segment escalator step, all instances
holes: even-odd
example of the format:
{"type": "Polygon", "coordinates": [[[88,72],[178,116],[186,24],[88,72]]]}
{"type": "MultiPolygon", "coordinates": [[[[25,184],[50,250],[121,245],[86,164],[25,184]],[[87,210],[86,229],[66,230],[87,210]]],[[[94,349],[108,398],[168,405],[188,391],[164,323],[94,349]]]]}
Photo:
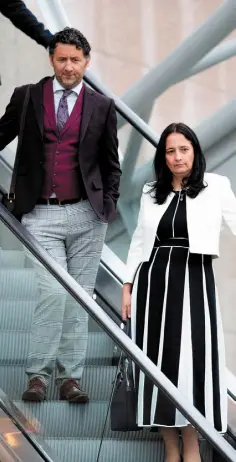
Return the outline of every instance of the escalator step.
{"type": "MultiPolygon", "coordinates": [[[[108,400],[112,389],[112,382],[114,379],[116,369],[110,366],[85,366],[83,376],[81,383],[82,387],[87,391],[91,400],[108,400]]],[[[16,400],[20,400],[23,393],[27,385],[27,378],[24,366],[0,366],[0,388],[6,392],[10,399],[16,400]]],[[[47,393],[47,400],[58,400],[58,391],[54,381],[54,373],[47,393]]]]}
{"type": "Polygon", "coordinates": [[[36,304],[36,301],[27,299],[28,300],[0,300],[0,321],[1,331],[7,330],[13,330],[29,332],[31,328],[32,321],[35,308],[36,304]]]}
{"type": "MultiPolygon", "coordinates": [[[[36,299],[18,300],[19,299],[12,300],[8,300],[0,300],[0,325],[2,331],[7,330],[15,330],[19,331],[30,332],[32,322],[36,304],[36,299]]],[[[90,332],[102,332],[102,328],[90,317],[88,327],[90,332]]]]}
{"type": "MultiPolygon", "coordinates": [[[[16,405],[24,415],[28,421],[32,423],[35,428],[36,432],[40,433],[43,437],[58,438],[96,438],[101,436],[104,426],[109,403],[108,399],[107,401],[90,401],[88,405],[69,404],[65,402],[55,401],[49,401],[42,403],[25,403],[21,401],[15,401],[16,405]]],[[[121,439],[125,441],[130,439],[135,440],[146,440],[155,441],[159,439],[159,434],[150,431],[146,429],[136,432],[131,432],[127,433],[121,432],[112,432],[110,428],[110,416],[108,416],[104,437],[109,438],[121,439]]]]}
{"type": "MultiPolygon", "coordinates": [[[[75,405],[62,402],[47,402],[39,404],[25,403],[17,401],[15,404],[32,424],[41,436],[50,442],[54,440],[53,447],[59,447],[60,452],[68,444],[72,445],[68,451],[77,451],[76,446],[78,443],[82,451],[91,450],[85,446],[92,444],[97,448],[97,442],[96,438],[100,438],[102,434],[109,403],[108,401],[100,402],[92,401],[87,405],[75,405]]],[[[136,451],[135,447],[140,448],[136,454],[136,460],[142,455],[141,460],[146,460],[151,461],[162,460],[163,451],[162,440],[159,433],[150,432],[148,428],[142,430],[138,432],[112,432],[110,429],[110,416],[108,416],[104,437],[103,457],[100,460],[105,462],[110,453],[111,457],[110,461],[133,460],[129,451],[136,451]],[[155,451],[160,450],[159,458],[152,451],[147,449],[149,444],[155,447],[155,451]],[[111,443],[113,447],[111,453],[109,447],[111,443]],[[121,459],[115,459],[117,453],[121,459]],[[113,445],[117,445],[117,450],[115,450],[113,445]],[[123,446],[123,454],[120,453],[123,446]]],[[[204,440],[200,442],[200,449],[202,457],[205,462],[212,462],[212,447],[204,440]]],[[[77,460],[76,458],[70,458],[62,460],[77,460]]],[[[80,460],[87,460],[86,455],[80,460]]]]}
{"type": "MultiPolygon", "coordinates": [[[[164,447],[162,441],[144,441],[140,442],[134,441],[118,441],[115,439],[105,439],[102,444],[102,447],[99,462],[141,462],[145,461],[152,462],[164,462],[164,447]]],[[[87,462],[96,461],[100,444],[100,440],[96,439],[79,440],[69,440],[65,439],[61,440],[47,439],[47,443],[52,447],[61,459],[63,461],[70,460],[87,462]]]]}
{"type": "Polygon", "coordinates": [[[32,300],[36,299],[36,281],[35,272],[31,269],[5,269],[0,268],[0,287],[1,301],[8,299],[9,300],[32,300]]]}
{"type": "Polygon", "coordinates": [[[88,404],[83,405],[69,404],[65,402],[56,401],[40,403],[27,403],[20,401],[16,401],[15,404],[21,411],[29,422],[31,422],[37,432],[43,436],[60,438],[61,437],[75,438],[92,437],[98,437],[101,435],[108,406],[108,401],[92,401],[88,404]]]}
{"type": "MultiPolygon", "coordinates": [[[[30,334],[25,332],[9,331],[0,331],[0,365],[26,365],[29,343],[30,334]]],[[[113,351],[113,342],[106,334],[99,332],[90,332],[88,339],[88,345],[86,359],[85,363],[89,365],[110,365],[113,351]]]]}
{"type": "MultiPolygon", "coordinates": [[[[165,462],[165,455],[164,444],[162,439],[144,441],[130,440],[125,441],[113,436],[113,438],[104,438],[101,448],[99,462],[141,462],[145,461],[152,462],[165,462]]],[[[96,461],[100,444],[100,439],[83,439],[79,440],[67,439],[55,439],[49,438],[45,440],[50,447],[54,450],[63,462],[69,460],[88,462],[96,461]]],[[[213,462],[213,451],[209,444],[205,442],[200,444],[201,457],[203,462],[213,462]]]]}
{"type": "Polygon", "coordinates": [[[14,268],[12,269],[19,268],[24,268],[25,260],[25,254],[23,251],[17,250],[6,250],[0,249],[0,268],[14,268]]]}

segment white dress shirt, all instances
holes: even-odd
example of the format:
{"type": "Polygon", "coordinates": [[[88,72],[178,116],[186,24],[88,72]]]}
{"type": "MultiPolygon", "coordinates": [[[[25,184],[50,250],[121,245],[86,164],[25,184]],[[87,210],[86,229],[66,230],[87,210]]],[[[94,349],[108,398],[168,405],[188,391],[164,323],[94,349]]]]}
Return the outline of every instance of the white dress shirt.
{"type": "MultiPolygon", "coordinates": [[[[82,80],[77,86],[72,89],[72,93],[67,97],[68,111],[70,116],[76,102],[78,95],[79,95],[83,85],[83,84],[82,80]]],[[[55,108],[55,114],[57,115],[58,108],[60,100],[63,94],[64,89],[65,90],[55,77],[54,76],[53,83],[54,102],[55,108]]]]}

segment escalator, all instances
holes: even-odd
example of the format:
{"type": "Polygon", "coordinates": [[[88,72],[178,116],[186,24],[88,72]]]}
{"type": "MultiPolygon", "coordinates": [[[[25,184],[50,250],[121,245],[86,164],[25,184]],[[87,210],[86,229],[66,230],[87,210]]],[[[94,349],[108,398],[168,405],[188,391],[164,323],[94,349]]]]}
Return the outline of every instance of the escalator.
{"type": "MultiPolygon", "coordinates": [[[[159,435],[146,429],[138,432],[121,433],[110,431],[109,406],[113,383],[117,369],[117,359],[120,353],[117,339],[112,338],[112,334],[120,323],[120,301],[125,259],[135,222],[132,218],[138,211],[139,202],[136,198],[142,187],[141,183],[136,185],[122,184],[122,201],[119,205],[117,221],[109,227],[97,279],[94,297],[105,314],[100,318],[110,326],[110,330],[104,330],[104,324],[89,311],[89,341],[81,386],[89,393],[90,401],[88,405],[72,405],[59,401],[58,391],[52,378],[45,403],[37,404],[21,402],[21,396],[27,385],[27,378],[25,371],[31,325],[37,298],[37,282],[31,259],[26,256],[24,245],[30,244],[30,249],[45,265],[45,255],[31,236],[0,206],[0,390],[0,461],[23,460],[27,462],[42,460],[54,462],[58,461],[83,462],[115,462],[164,461],[165,457],[163,443],[159,435]],[[15,458],[3,459],[1,444],[3,439],[3,445],[8,445],[15,458]],[[18,451],[27,444],[35,452],[23,454],[18,451]],[[9,426],[7,431],[3,423],[8,419],[9,426]],[[12,422],[16,429],[10,428],[12,422]],[[132,208],[133,214],[128,211],[132,208]]],[[[132,165],[132,156],[135,151],[140,150],[139,165],[141,166],[144,159],[152,159],[157,141],[137,117],[134,122],[132,111],[125,110],[121,102],[116,101],[119,119],[124,116],[125,122],[119,132],[120,153],[129,152],[131,163],[125,166],[126,173],[132,165]]],[[[205,436],[200,438],[201,453],[203,462],[221,462],[225,460],[234,461],[235,454],[228,448],[228,458],[223,458],[212,446],[215,434],[205,421],[203,427],[198,429],[205,436]]],[[[234,447],[236,439],[236,381],[233,375],[229,373],[229,427],[226,438],[234,447]]],[[[0,189],[8,190],[12,171],[11,166],[6,160],[0,159],[0,189]]],[[[74,285],[71,280],[66,286],[68,293],[68,303],[74,303],[73,290],[68,289],[74,285]]],[[[150,178],[150,170],[140,172],[143,183],[150,178]]],[[[91,80],[87,79],[90,85],[101,91],[91,80]]],[[[194,411],[190,409],[190,421],[194,411]]],[[[48,270],[48,278],[56,277],[51,275],[48,270]]],[[[88,303],[85,307],[90,308],[89,298],[88,303]]],[[[223,445],[223,453],[227,447],[223,445]]]]}
{"type": "MultiPolygon", "coordinates": [[[[18,222],[16,222],[0,205],[0,387],[21,414],[21,418],[26,420],[26,429],[30,427],[34,436],[39,435],[45,446],[44,453],[48,458],[51,449],[53,455],[50,460],[73,461],[92,462],[119,462],[123,460],[130,462],[138,462],[142,460],[155,461],[164,461],[164,447],[159,435],[146,429],[138,432],[121,433],[111,432],[109,418],[109,402],[116,371],[117,358],[120,351],[116,344],[98,323],[90,315],[89,324],[89,340],[82,384],[90,396],[90,404],[83,406],[75,406],[59,401],[58,391],[55,386],[53,376],[49,388],[46,402],[41,404],[23,403],[20,398],[27,385],[27,378],[25,371],[31,324],[35,306],[37,301],[37,283],[31,259],[27,257],[22,242],[32,239],[18,222]]],[[[127,223],[127,207],[132,207],[135,213],[138,209],[138,202],[134,198],[128,206],[123,199],[119,207],[118,217],[115,223],[109,228],[96,283],[94,298],[116,325],[120,325],[120,303],[124,264],[120,259],[125,259],[130,240],[135,223],[127,223]]],[[[236,426],[236,381],[233,375],[229,373],[229,430],[226,436],[232,446],[235,446],[236,426]]],[[[215,452],[205,438],[201,438],[201,453],[203,462],[221,462],[225,460],[215,452]]],[[[154,151],[155,141],[150,144],[144,137],[141,129],[133,138],[136,148],[141,145],[143,155],[152,157],[154,151]]],[[[3,190],[7,190],[11,176],[11,167],[7,162],[0,159],[0,184],[3,190]]],[[[120,147],[122,153],[127,149],[127,132],[133,129],[126,124],[119,133],[120,147]]],[[[122,199],[136,196],[128,189],[122,199]]],[[[68,303],[74,303],[72,296],[68,294],[68,303]]],[[[47,277],[52,277],[49,272],[47,277]]]]}
{"type": "MultiPolygon", "coordinates": [[[[48,400],[41,404],[21,402],[21,396],[27,382],[25,371],[30,329],[34,309],[37,298],[37,286],[34,272],[22,246],[22,242],[38,257],[44,265],[51,265],[51,269],[70,293],[68,303],[74,302],[73,295],[80,293],[77,285],[69,275],[61,269],[42,248],[4,208],[0,205],[1,236],[5,236],[5,242],[11,242],[11,250],[2,248],[0,254],[0,370],[0,387],[6,394],[0,393],[0,409],[5,406],[5,410],[16,420],[16,413],[24,423],[23,427],[26,434],[33,436],[33,446],[38,440],[38,448],[43,440],[42,451],[46,460],[56,461],[113,462],[124,460],[128,462],[149,461],[164,461],[164,447],[158,433],[152,433],[147,429],[137,432],[122,433],[110,431],[109,402],[116,371],[116,367],[114,344],[120,343],[120,337],[126,337],[104,311],[81,289],[84,307],[89,310],[89,342],[82,384],[90,396],[90,403],[86,405],[73,405],[58,400],[58,392],[52,379],[48,394],[48,400]]],[[[104,293],[105,283],[102,291],[102,278],[109,277],[115,281],[114,265],[109,275],[103,261],[96,291],[98,299],[105,310],[108,305],[111,314],[119,324],[119,316],[104,293]]],[[[203,462],[217,461],[211,445],[206,439],[201,437],[200,444],[203,462]]],[[[205,426],[200,426],[201,433],[213,443],[216,433],[201,416],[205,426]]],[[[15,451],[21,445],[13,435],[14,431],[2,432],[12,435],[4,438],[15,451]]],[[[147,360],[141,352],[132,357],[133,351],[129,350],[131,357],[144,367],[147,360]]],[[[232,420],[235,419],[235,396],[232,382],[231,396],[232,420]]],[[[234,430],[236,426],[235,420],[226,437],[234,443],[234,430]]],[[[220,460],[234,460],[235,454],[229,445],[229,457],[220,460]]],[[[194,418],[194,411],[191,407],[187,415],[190,421],[194,418]]],[[[11,460],[29,461],[36,459],[28,457],[11,460]]],[[[216,434],[218,443],[222,444],[224,440],[216,434]]],[[[120,289],[120,283],[116,280],[117,293],[120,289]]],[[[174,396],[172,386],[168,395],[174,396]]],[[[48,270],[48,278],[54,278],[48,270]]],[[[128,338],[125,342],[132,343],[128,338]]],[[[153,370],[158,369],[153,365],[153,370]]]]}
{"type": "MultiPolygon", "coordinates": [[[[58,391],[55,387],[53,377],[48,392],[48,400],[42,404],[24,403],[20,399],[27,383],[25,370],[31,322],[37,298],[37,286],[34,271],[18,237],[10,230],[9,226],[28,242],[35,240],[0,206],[0,233],[2,242],[5,242],[5,248],[1,247],[0,258],[0,369],[0,386],[26,421],[25,427],[34,435],[40,435],[44,443],[56,456],[50,460],[73,461],[84,461],[117,462],[124,459],[130,462],[164,460],[164,447],[158,433],[153,433],[146,429],[139,432],[122,433],[118,432],[111,432],[109,418],[109,402],[116,371],[116,358],[117,352],[114,346],[114,342],[91,316],[89,320],[89,340],[82,385],[89,393],[90,403],[84,406],[72,405],[58,401],[58,391]]],[[[96,297],[98,302],[116,323],[120,323],[119,302],[122,278],[122,263],[105,247],[96,286],[96,297]],[[119,273],[117,277],[115,267],[119,273]]],[[[236,407],[235,402],[236,388],[233,383],[235,377],[231,376],[231,384],[229,414],[231,420],[227,437],[232,445],[234,444],[236,407]]],[[[217,456],[206,440],[202,438],[200,444],[203,461],[215,461],[217,456]]],[[[8,437],[7,441],[18,447],[18,442],[8,437]]],[[[4,400],[0,398],[0,406],[4,400]]],[[[25,458],[20,460],[33,460],[25,458]]],[[[48,277],[53,277],[48,272],[48,277]]],[[[68,294],[68,299],[73,298],[68,294]]]]}

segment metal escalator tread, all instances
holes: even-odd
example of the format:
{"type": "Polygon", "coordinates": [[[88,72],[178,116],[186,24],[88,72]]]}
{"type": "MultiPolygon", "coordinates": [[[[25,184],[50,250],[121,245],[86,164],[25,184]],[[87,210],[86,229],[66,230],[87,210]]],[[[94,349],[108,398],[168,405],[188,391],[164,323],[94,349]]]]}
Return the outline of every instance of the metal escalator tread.
{"type": "MultiPolygon", "coordinates": [[[[21,410],[29,421],[33,423],[35,427],[46,440],[53,441],[55,446],[61,447],[61,442],[72,441],[74,446],[78,441],[82,448],[85,440],[88,446],[101,437],[108,407],[108,401],[97,401],[91,402],[87,405],[70,405],[64,402],[51,401],[39,404],[29,403],[15,402],[16,406],[21,410]]],[[[134,448],[134,444],[141,444],[146,447],[147,453],[145,459],[148,454],[148,444],[156,443],[157,451],[162,442],[159,433],[150,432],[148,428],[138,432],[131,432],[127,433],[121,432],[112,432],[110,428],[110,417],[108,419],[104,435],[105,445],[109,440],[110,443],[118,445],[118,450],[123,443],[129,452],[129,447],[134,448]]],[[[209,444],[205,441],[200,441],[200,447],[204,462],[210,462],[212,452],[209,444]]],[[[123,453],[128,461],[130,462],[125,449],[123,453]]],[[[156,461],[156,459],[147,458],[152,462],[156,461]]],[[[137,457],[141,453],[138,450],[137,457]]],[[[111,460],[104,458],[109,462],[111,460]]],[[[85,451],[90,449],[84,448],[85,451]]]]}
{"type": "MultiPolygon", "coordinates": [[[[105,439],[102,445],[102,449],[100,458],[100,462],[137,462],[150,461],[148,462],[164,461],[164,449],[163,444],[158,441],[139,441],[141,442],[133,441],[119,441],[112,439],[105,439]]],[[[100,440],[98,439],[71,440],[65,439],[59,440],[47,439],[47,443],[54,449],[61,458],[62,461],[76,461],[87,462],[96,461],[96,458],[100,444],[100,440]]]]}
{"type": "Polygon", "coordinates": [[[73,438],[96,437],[101,434],[108,405],[108,401],[90,401],[90,403],[86,405],[78,405],[68,404],[67,402],[53,401],[47,401],[43,403],[25,403],[21,401],[16,401],[15,404],[22,412],[27,419],[32,422],[36,430],[43,436],[59,438],[73,438]]]}
{"type": "Polygon", "coordinates": [[[33,269],[19,268],[14,269],[10,268],[0,268],[0,285],[1,301],[6,299],[11,300],[13,299],[18,300],[24,299],[25,300],[29,299],[32,300],[36,299],[36,283],[35,272],[31,270],[33,269]]]}
{"type": "MultiPolygon", "coordinates": [[[[15,330],[19,332],[30,332],[34,313],[37,301],[34,299],[24,299],[20,300],[16,299],[5,299],[0,301],[0,325],[1,331],[13,331],[15,330]]],[[[99,328],[96,322],[91,317],[89,320],[89,331],[98,331],[102,332],[101,328],[99,328]]]]}
{"type": "MultiPolygon", "coordinates": [[[[0,330],[0,365],[26,365],[29,344],[30,332],[7,331],[0,330]]],[[[112,340],[105,334],[100,332],[90,332],[88,338],[88,345],[85,364],[94,365],[110,365],[112,356],[113,346],[112,340]]]]}
{"type": "MultiPolygon", "coordinates": [[[[87,438],[98,438],[102,433],[103,428],[107,412],[109,401],[103,401],[91,401],[86,405],[71,405],[65,402],[55,401],[49,401],[37,404],[33,403],[25,403],[21,401],[15,401],[15,404],[21,411],[29,421],[33,423],[35,430],[41,434],[45,438],[53,438],[57,439],[76,438],[82,439],[87,438]]],[[[155,441],[159,440],[159,434],[151,432],[147,429],[137,432],[131,432],[127,433],[119,432],[112,432],[110,428],[110,417],[108,419],[104,435],[106,439],[111,438],[126,440],[132,440],[155,441]]]]}
{"type": "MultiPolygon", "coordinates": [[[[83,388],[87,391],[91,400],[108,400],[110,395],[115,374],[115,369],[111,366],[97,366],[85,366],[83,376],[81,383],[83,388]]],[[[8,395],[14,400],[20,400],[23,393],[27,385],[27,378],[24,366],[0,366],[0,388],[7,391],[8,395]]],[[[54,384],[55,373],[54,375],[53,373],[47,393],[47,400],[58,400],[58,391],[54,384]]]]}
{"type": "Polygon", "coordinates": [[[0,249],[0,268],[11,268],[13,269],[18,268],[22,268],[24,267],[25,259],[25,254],[23,251],[19,250],[6,250],[0,249]]]}
{"type": "Polygon", "coordinates": [[[36,300],[32,299],[32,300],[28,299],[24,300],[16,300],[0,300],[0,321],[1,331],[6,331],[15,330],[24,332],[28,332],[30,331],[33,318],[34,311],[36,306],[36,300]],[[8,314],[11,313],[11,315],[8,314]]]}

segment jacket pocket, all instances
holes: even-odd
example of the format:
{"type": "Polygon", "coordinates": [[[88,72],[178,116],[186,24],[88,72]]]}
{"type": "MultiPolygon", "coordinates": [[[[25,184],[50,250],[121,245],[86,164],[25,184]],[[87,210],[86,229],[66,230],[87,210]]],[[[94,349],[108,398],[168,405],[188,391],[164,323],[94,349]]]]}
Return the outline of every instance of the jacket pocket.
{"type": "Polygon", "coordinates": [[[93,189],[98,190],[104,189],[103,188],[103,186],[101,178],[98,177],[93,179],[92,180],[93,189]]]}

